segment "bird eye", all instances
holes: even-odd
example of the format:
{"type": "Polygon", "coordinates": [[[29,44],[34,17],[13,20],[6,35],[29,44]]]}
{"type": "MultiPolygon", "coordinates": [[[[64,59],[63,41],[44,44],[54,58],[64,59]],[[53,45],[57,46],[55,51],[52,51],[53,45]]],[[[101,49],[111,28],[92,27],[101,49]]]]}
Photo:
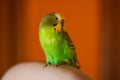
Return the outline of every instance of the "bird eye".
{"type": "Polygon", "coordinates": [[[58,20],[57,16],[55,19],[58,20]]]}

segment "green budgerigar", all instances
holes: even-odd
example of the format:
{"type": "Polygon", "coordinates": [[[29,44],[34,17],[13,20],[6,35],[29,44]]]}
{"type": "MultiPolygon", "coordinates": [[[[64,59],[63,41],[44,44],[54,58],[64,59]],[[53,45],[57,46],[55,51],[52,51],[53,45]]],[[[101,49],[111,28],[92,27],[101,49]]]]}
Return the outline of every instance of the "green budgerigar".
{"type": "Polygon", "coordinates": [[[74,67],[79,68],[78,65],[79,64],[76,56],[76,53],[74,45],[66,31],[65,32],[64,25],[64,20],[62,15],[58,13],[50,13],[48,14],[44,17],[43,18],[40,23],[39,32],[39,39],[42,47],[45,53],[46,57],[46,65],[48,64],[52,64],[57,66],[62,64],[66,64],[74,67]]]}

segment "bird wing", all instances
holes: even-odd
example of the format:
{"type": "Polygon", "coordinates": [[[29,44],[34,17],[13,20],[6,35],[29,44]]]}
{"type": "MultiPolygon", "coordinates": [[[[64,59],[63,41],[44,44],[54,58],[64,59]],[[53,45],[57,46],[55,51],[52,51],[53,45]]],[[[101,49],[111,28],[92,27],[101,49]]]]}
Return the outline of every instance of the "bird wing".
{"type": "Polygon", "coordinates": [[[80,65],[77,59],[75,47],[67,32],[66,31],[64,32],[65,38],[69,47],[72,52],[72,54],[74,61],[80,65]]]}

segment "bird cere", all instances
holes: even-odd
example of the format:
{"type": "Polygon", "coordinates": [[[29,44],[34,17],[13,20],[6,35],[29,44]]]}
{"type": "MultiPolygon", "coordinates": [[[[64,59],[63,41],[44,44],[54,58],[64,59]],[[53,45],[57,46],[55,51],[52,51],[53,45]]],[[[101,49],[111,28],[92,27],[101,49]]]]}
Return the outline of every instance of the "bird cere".
{"type": "Polygon", "coordinates": [[[45,16],[43,18],[40,23],[39,32],[39,39],[42,47],[45,53],[46,59],[46,67],[49,63],[50,64],[57,66],[65,64],[68,65],[78,68],[80,67],[78,66],[79,64],[76,54],[75,48],[73,43],[70,38],[67,32],[65,31],[64,26],[64,19],[62,15],[58,13],[50,13],[45,16]]]}

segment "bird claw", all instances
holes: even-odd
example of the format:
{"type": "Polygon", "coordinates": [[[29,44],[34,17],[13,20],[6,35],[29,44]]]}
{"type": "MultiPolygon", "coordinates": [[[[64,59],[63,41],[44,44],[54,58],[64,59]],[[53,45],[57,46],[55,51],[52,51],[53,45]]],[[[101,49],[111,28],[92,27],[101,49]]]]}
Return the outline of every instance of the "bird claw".
{"type": "Polygon", "coordinates": [[[63,61],[61,62],[60,62],[54,66],[58,67],[58,66],[66,64],[67,63],[63,61]]]}
{"type": "Polygon", "coordinates": [[[75,68],[80,69],[80,67],[78,66],[75,68]]]}
{"type": "Polygon", "coordinates": [[[47,62],[44,66],[44,67],[48,67],[46,66],[51,65],[50,61],[48,64],[47,62]]]}
{"type": "Polygon", "coordinates": [[[47,62],[44,66],[45,67],[49,66],[48,65],[47,62]]]}

